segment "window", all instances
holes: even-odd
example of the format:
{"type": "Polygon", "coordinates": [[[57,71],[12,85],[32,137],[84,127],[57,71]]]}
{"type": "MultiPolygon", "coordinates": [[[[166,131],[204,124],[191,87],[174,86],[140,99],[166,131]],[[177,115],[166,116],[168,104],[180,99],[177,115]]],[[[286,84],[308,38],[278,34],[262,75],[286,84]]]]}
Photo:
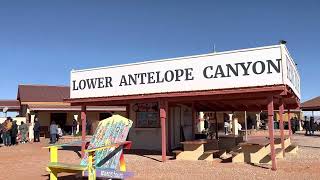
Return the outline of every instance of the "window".
{"type": "Polygon", "coordinates": [[[136,113],[136,127],[139,128],[158,128],[160,127],[159,114],[158,103],[138,103],[133,106],[133,109],[136,113]]]}

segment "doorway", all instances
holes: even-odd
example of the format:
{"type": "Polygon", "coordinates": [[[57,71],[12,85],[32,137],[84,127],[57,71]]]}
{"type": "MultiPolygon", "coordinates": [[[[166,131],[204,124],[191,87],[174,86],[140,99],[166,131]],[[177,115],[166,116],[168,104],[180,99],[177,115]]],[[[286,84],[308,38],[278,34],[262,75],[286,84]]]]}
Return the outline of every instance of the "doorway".
{"type": "Polygon", "coordinates": [[[169,116],[170,120],[169,122],[170,124],[171,144],[171,149],[176,149],[181,147],[181,142],[184,141],[188,140],[192,140],[192,109],[186,106],[176,106],[174,107],[170,107],[170,112],[169,116]]]}
{"type": "Polygon", "coordinates": [[[66,129],[67,113],[51,113],[50,116],[50,125],[52,121],[56,121],[54,122],[62,128],[60,129],[66,130],[65,127],[66,129]]]}
{"type": "Polygon", "coordinates": [[[171,134],[171,149],[176,149],[180,147],[181,146],[180,141],[181,143],[181,108],[179,107],[170,107],[170,121],[168,121],[172,124],[170,124],[171,130],[170,128],[171,134]]]}

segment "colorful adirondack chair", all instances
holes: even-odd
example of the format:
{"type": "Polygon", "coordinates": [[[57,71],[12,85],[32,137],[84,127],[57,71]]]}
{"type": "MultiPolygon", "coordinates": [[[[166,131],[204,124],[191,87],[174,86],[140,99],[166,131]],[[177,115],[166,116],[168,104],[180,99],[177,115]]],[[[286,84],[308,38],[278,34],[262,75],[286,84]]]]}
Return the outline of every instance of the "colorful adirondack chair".
{"type": "Polygon", "coordinates": [[[132,125],[132,121],[119,115],[113,115],[113,116],[101,121],[100,121],[95,133],[89,143],[85,151],[85,156],[81,161],[80,165],[70,164],[58,162],[57,153],[58,149],[66,150],[70,150],[69,146],[74,146],[74,143],[58,145],[53,145],[46,148],[50,148],[50,162],[47,167],[47,169],[50,173],[50,180],[56,180],[58,173],[65,172],[69,172],[73,173],[82,172],[82,176],[88,176],[88,180],[94,180],[99,177],[122,179],[132,176],[132,173],[126,171],[126,167],[123,154],[123,149],[129,149],[131,146],[131,142],[126,140],[129,131],[132,125]],[[120,160],[120,172],[117,168],[119,164],[120,160]]]}

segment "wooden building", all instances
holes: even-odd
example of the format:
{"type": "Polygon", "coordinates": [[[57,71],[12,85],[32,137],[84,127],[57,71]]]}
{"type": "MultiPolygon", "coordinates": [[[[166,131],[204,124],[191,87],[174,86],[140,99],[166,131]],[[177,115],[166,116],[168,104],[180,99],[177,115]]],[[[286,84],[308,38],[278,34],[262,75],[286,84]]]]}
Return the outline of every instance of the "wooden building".
{"type": "MultiPolygon", "coordinates": [[[[202,112],[231,112],[246,111],[255,112],[268,111],[269,132],[272,156],[273,169],[276,169],[275,157],[273,124],[274,118],[274,110],[279,110],[283,116],[284,110],[298,109],[300,104],[300,77],[296,66],[287,49],[285,44],[276,45],[193,56],[144,62],[124,65],[72,71],[70,85],[70,99],[65,100],[73,106],[82,106],[81,116],[82,126],[86,124],[88,106],[105,106],[109,105],[126,106],[128,117],[134,121],[134,125],[129,134],[129,138],[133,143],[133,148],[142,149],[161,149],[163,161],[166,161],[166,152],[170,150],[180,142],[180,128],[184,128],[184,136],[189,139],[195,139],[196,125],[202,112]]],[[[282,138],[284,142],[283,125],[283,117],[280,115],[282,138]]]]}

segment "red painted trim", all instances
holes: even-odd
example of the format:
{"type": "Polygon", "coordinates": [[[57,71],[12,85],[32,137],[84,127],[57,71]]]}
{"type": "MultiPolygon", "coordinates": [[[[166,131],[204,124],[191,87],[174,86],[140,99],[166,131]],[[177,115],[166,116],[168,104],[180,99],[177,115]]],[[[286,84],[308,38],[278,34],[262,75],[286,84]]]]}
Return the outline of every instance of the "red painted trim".
{"type": "Polygon", "coordinates": [[[81,108],[81,112],[82,128],[82,142],[81,151],[81,155],[82,159],[84,157],[84,153],[86,142],[85,143],[86,137],[86,106],[82,106],[81,108]]]}
{"type": "Polygon", "coordinates": [[[247,93],[260,92],[265,92],[263,93],[270,92],[279,91],[279,96],[283,91],[287,90],[285,85],[276,85],[274,86],[252,87],[247,88],[243,88],[221,89],[217,90],[195,91],[181,92],[159,93],[148,94],[132,95],[118,96],[102,97],[82,98],[66,99],[63,101],[70,103],[83,103],[95,101],[95,102],[112,101],[118,101],[131,100],[161,98],[185,97],[202,96],[218,95],[239,94],[247,93]]]}
{"type": "Polygon", "coordinates": [[[269,97],[268,98],[268,125],[269,133],[270,143],[271,157],[272,163],[272,167],[271,169],[275,171],[277,168],[275,156],[274,138],[274,118],[273,120],[274,114],[273,97],[271,96],[269,97]]]}
{"type": "Polygon", "coordinates": [[[285,152],[284,139],[284,122],[283,118],[285,117],[283,117],[284,111],[284,107],[283,100],[284,99],[280,98],[279,106],[279,110],[280,124],[280,129],[281,141],[281,145],[283,156],[285,156],[285,152]]]}

